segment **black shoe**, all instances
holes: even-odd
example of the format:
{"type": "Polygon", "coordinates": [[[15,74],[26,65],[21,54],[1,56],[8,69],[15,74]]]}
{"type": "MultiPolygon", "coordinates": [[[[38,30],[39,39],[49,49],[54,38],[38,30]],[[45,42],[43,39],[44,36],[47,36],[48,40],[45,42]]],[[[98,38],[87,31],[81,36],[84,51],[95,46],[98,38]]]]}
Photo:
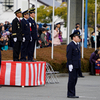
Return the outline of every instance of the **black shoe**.
{"type": "Polygon", "coordinates": [[[84,78],[86,76],[77,76],[80,78],[84,78]]]}
{"type": "Polygon", "coordinates": [[[0,84],[0,89],[2,87],[0,84]]]}
{"type": "Polygon", "coordinates": [[[29,62],[38,62],[35,60],[29,60],[29,62]]]}
{"type": "Polygon", "coordinates": [[[66,96],[69,98],[79,98],[79,96],[66,96]]]}
{"type": "Polygon", "coordinates": [[[21,60],[18,61],[22,62],[26,62],[26,60],[19,59],[21,60]]]}
{"type": "Polygon", "coordinates": [[[19,61],[19,59],[15,59],[17,60],[12,60],[15,61],[19,61]]]}

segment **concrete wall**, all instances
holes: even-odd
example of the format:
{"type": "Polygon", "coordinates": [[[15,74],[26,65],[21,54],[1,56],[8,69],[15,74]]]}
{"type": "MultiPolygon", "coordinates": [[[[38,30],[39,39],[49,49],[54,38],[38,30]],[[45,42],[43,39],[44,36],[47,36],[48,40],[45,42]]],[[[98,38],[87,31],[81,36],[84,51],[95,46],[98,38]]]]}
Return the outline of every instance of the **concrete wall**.
{"type": "MultiPolygon", "coordinates": [[[[72,33],[72,29],[76,28],[75,27],[75,24],[78,23],[80,23],[80,29],[82,25],[82,0],[70,0],[70,35],[72,33]]],[[[71,39],[70,40],[71,42],[71,39]]]]}

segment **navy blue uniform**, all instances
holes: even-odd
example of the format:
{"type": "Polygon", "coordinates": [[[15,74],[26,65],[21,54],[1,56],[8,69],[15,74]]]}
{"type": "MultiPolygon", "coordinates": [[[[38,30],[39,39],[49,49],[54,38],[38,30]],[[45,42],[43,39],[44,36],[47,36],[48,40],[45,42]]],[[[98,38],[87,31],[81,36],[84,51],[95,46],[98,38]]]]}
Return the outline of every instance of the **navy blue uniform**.
{"type": "Polygon", "coordinates": [[[34,20],[33,18],[32,20],[31,16],[28,20],[30,24],[31,22],[31,32],[32,42],[31,40],[29,48],[31,51],[31,57],[27,60],[31,60],[32,61],[33,60],[33,56],[35,47],[35,43],[38,38],[37,35],[37,26],[34,20]]]}
{"type": "Polygon", "coordinates": [[[31,54],[30,53],[29,47],[31,36],[30,29],[29,22],[23,18],[21,22],[22,22],[22,37],[25,38],[25,41],[22,42],[21,53],[21,60],[25,61],[26,59],[26,57],[28,54],[28,58],[31,54]]]}
{"type": "Polygon", "coordinates": [[[13,61],[18,61],[19,60],[19,56],[21,47],[22,37],[22,29],[21,22],[19,22],[19,19],[18,21],[17,16],[12,22],[12,36],[13,38],[17,38],[17,39],[16,43],[14,40],[13,54],[13,61]]]}
{"type": "Polygon", "coordinates": [[[68,86],[68,91],[67,96],[75,96],[75,86],[77,82],[77,77],[79,69],[81,65],[80,52],[79,47],[78,49],[78,45],[76,45],[72,40],[72,43],[71,41],[67,47],[67,56],[66,54],[67,58],[67,67],[69,67],[69,65],[73,65],[73,67],[72,71],[69,71],[69,75],[68,86]]]}

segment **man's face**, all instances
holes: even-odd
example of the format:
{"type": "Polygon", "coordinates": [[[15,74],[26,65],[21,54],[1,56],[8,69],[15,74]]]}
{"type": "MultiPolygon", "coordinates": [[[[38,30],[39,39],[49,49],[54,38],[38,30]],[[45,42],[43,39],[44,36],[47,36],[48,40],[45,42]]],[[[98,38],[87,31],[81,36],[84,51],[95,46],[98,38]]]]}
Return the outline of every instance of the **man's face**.
{"type": "Polygon", "coordinates": [[[73,40],[76,42],[79,42],[80,41],[79,36],[75,36],[74,38],[73,36],[73,40]]]}
{"type": "Polygon", "coordinates": [[[19,17],[22,17],[22,13],[18,13],[17,16],[17,17],[21,18],[19,17]]]}
{"type": "Polygon", "coordinates": [[[24,18],[28,19],[29,18],[29,14],[25,14],[24,17],[24,18]]]}
{"type": "Polygon", "coordinates": [[[79,23],[77,26],[76,24],[76,26],[80,27],[79,23]]]}
{"type": "Polygon", "coordinates": [[[34,18],[35,18],[35,13],[30,14],[31,17],[34,18]]]}

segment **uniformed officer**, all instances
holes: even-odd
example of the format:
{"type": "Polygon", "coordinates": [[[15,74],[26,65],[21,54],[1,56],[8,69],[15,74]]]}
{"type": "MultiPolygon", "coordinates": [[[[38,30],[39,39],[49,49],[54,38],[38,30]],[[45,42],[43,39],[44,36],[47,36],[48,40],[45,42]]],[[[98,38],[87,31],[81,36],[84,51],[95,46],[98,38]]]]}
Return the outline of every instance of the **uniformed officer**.
{"type": "Polygon", "coordinates": [[[21,47],[22,37],[22,32],[21,19],[19,19],[23,16],[22,15],[21,9],[19,9],[14,12],[16,16],[16,17],[12,22],[12,34],[14,43],[13,52],[13,61],[19,61],[19,56],[21,47]]]}
{"type": "Polygon", "coordinates": [[[31,34],[31,40],[33,41],[30,41],[29,49],[31,50],[31,55],[30,56],[32,57],[28,57],[29,62],[30,61],[34,61],[33,58],[34,51],[35,47],[35,43],[38,38],[37,35],[37,26],[35,20],[34,22],[35,13],[35,9],[32,9],[29,11],[30,17],[28,20],[31,26],[30,28],[31,34]]]}
{"type": "Polygon", "coordinates": [[[66,54],[67,58],[67,66],[69,70],[69,74],[68,87],[67,97],[70,98],[79,98],[79,96],[76,96],[75,92],[75,88],[77,81],[77,77],[81,62],[80,64],[80,51],[77,44],[79,41],[79,39],[80,35],[78,34],[80,34],[78,30],[77,30],[75,31],[74,32],[74,33],[70,35],[70,36],[72,40],[73,41],[69,43],[67,47],[67,56],[66,54]]]}
{"type": "Polygon", "coordinates": [[[21,59],[19,60],[24,61],[28,60],[26,58],[27,54],[29,56],[30,55],[30,51],[29,46],[31,38],[30,26],[28,21],[29,15],[29,11],[27,10],[22,13],[23,17],[22,22],[21,20],[22,26],[22,35],[23,39],[21,49],[21,59]]]}

